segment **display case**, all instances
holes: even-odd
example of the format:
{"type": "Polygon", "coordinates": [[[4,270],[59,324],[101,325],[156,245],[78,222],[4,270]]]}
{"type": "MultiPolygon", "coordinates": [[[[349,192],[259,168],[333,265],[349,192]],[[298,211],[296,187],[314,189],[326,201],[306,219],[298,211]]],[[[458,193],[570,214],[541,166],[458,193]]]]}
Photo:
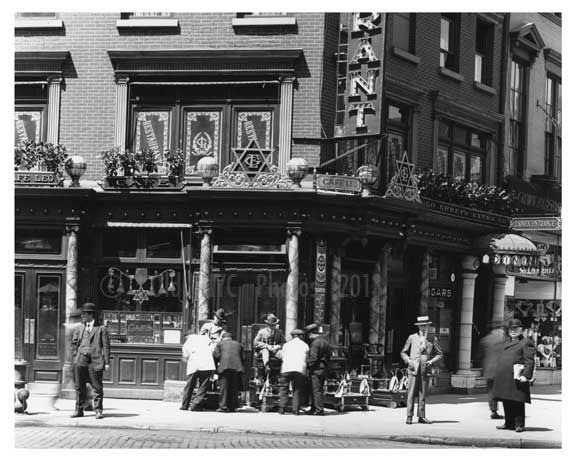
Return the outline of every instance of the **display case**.
{"type": "Polygon", "coordinates": [[[107,329],[112,343],[143,344],[181,344],[181,338],[183,322],[183,315],[179,313],[169,312],[136,312],[114,311],[105,311],[103,314],[103,323],[107,329]]]}

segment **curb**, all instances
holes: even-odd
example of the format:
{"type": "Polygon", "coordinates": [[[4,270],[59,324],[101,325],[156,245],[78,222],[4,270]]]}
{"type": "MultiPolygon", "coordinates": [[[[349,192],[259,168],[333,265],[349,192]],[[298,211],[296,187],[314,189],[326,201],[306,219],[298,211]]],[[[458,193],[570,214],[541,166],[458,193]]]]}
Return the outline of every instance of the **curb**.
{"type": "Polygon", "coordinates": [[[93,429],[100,428],[123,430],[161,430],[212,433],[236,433],[278,435],[312,436],[321,437],[360,438],[374,440],[386,440],[396,442],[421,444],[455,446],[477,448],[507,448],[544,449],[562,449],[562,441],[548,440],[520,439],[492,438],[456,437],[452,436],[442,437],[423,435],[384,435],[380,436],[359,434],[333,433],[285,431],[274,431],[228,428],[223,426],[190,428],[172,428],[147,424],[139,425],[124,425],[88,424],[80,422],[72,422],[68,424],[56,425],[39,421],[23,421],[15,423],[15,428],[22,427],[69,427],[93,429]]]}

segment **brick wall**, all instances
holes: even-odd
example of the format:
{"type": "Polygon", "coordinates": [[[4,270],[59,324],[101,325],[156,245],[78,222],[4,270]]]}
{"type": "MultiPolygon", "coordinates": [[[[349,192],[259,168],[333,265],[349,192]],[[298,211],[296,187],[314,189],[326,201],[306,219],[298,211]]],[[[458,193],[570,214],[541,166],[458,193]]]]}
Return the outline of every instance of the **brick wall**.
{"type": "MultiPolygon", "coordinates": [[[[296,15],[297,27],[232,28],[233,13],[180,13],[173,15],[179,20],[179,28],[174,30],[119,30],[115,25],[120,16],[116,13],[61,13],[65,29],[61,31],[16,31],[15,51],[66,50],[70,51],[71,59],[64,69],[64,82],[61,98],[60,142],[66,146],[71,154],[82,154],[88,163],[87,180],[102,177],[103,170],[99,157],[101,151],[112,147],[114,134],[115,86],[113,69],[106,50],[115,49],[270,48],[303,48],[303,56],[297,68],[297,83],[294,94],[293,136],[303,138],[319,138],[321,134],[321,111],[327,109],[320,104],[321,94],[332,91],[329,86],[322,87],[322,70],[329,74],[329,52],[324,53],[325,14],[305,13],[296,15]]],[[[313,165],[317,163],[320,149],[318,143],[294,145],[293,156],[303,156],[313,165]]],[[[329,111],[322,117],[329,119],[329,111]]]]}

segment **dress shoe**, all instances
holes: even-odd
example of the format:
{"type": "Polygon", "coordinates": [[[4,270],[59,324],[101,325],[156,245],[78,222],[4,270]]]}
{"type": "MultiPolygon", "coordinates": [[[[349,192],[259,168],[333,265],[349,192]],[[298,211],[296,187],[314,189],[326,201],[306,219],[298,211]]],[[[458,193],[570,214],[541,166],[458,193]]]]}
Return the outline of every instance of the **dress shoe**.
{"type": "Polygon", "coordinates": [[[307,415],[314,415],[316,411],[314,408],[311,408],[304,413],[307,415]]]}
{"type": "Polygon", "coordinates": [[[280,408],[278,411],[278,414],[282,415],[285,414],[285,410],[284,408],[280,408]]]}
{"type": "Polygon", "coordinates": [[[324,411],[322,410],[318,410],[314,412],[313,415],[320,416],[324,416],[324,411]]]}
{"type": "Polygon", "coordinates": [[[229,411],[228,409],[224,408],[219,408],[215,411],[221,413],[228,413],[229,411]]]}
{"type": "Polygon", "coordinates": [[[71,418],[74,418],[83,417],[84,415],[83,411],[75,410],[71,416],[71,418]]]}
{"type": "Polygon", "coordinates": [[[297,411],[293,411],[293,415],[295,416],[299,416],[301,414],[300,411],[301,410],[295,410],[297,411]]]}
{"type": "Polygon", "coordinates": [[[406,424],[407,424],[411,425],[412,423],[412,418],[408,417],[406,420],[406,424]]]}
{"type": "Polygon", "coordinates": [[[179,409],[179,410],[186,411],[188,410],[188,408],[183,406],[182,405],[179,409]]]}
{"type": "Polygon", "coordinates": [[[492,419],[504,419],[504,416],[501,415],[496,412],[493,412],[490,417],[492,419]]]}
{"type": "Polygon", "coordinates": [[[192,407],[191,406],[190,411],[193,411],[197,412],[202,411],[202,408],[197,406],[196,407],[192,407]]]}
{"type": "Polygon", "coordinates": [[[496,429],[503,430],[513,430],[514,428],[505,424],[504,425],[498,426],[497,425],[496,429]]]}
{"type": "Polygon", "coordinates": [[[524,431],[524,427],[518,426],[515,427],[515,432],[522,432],[524,431]]]}
{"type": "Polygon", "coordinates": [[[419,423],[426,424],[432,424],[432,422],[426,418],[424,417],[419,417],[418,420],[419,423]]]}
{"type": "Polygon", "coordinates": [[[98,419],[103,419],[103,415],[102,410],[95,410],[95,418],[98,419]]]}

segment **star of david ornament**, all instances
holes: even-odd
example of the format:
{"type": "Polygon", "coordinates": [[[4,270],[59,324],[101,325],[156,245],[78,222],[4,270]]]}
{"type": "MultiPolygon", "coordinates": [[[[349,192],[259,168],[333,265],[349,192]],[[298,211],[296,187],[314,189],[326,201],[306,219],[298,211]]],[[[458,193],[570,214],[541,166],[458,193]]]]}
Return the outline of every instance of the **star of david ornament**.
{"type": "Polygon", "coordinates": [[[145,290],[140,286],[136,291],[133,300],[138,303],[141,303],[145,301],[149,300],[149,298],[145,290]]]}
{"type": "Polygon", "coordinates": [[[421,201],[416,177],[414,173],[414,164],[408,161],[407,151],[405,151],[401,160],[396,160],[396,172],[392,178],[384,197],[387,198],[393,198],[420,203],[421,201]]]}
{"type": "Polygon", "coordinates": [[[237,172],[244,172],[245,174],[253,176],[259,173],[270,172],[271,168],[271,159],[272,149],[263,149],[259,147],[257,142],[254,138],[245,148],[232,148],[235,158],[235,163],[233,164],[232,171],[237,172]]]}

